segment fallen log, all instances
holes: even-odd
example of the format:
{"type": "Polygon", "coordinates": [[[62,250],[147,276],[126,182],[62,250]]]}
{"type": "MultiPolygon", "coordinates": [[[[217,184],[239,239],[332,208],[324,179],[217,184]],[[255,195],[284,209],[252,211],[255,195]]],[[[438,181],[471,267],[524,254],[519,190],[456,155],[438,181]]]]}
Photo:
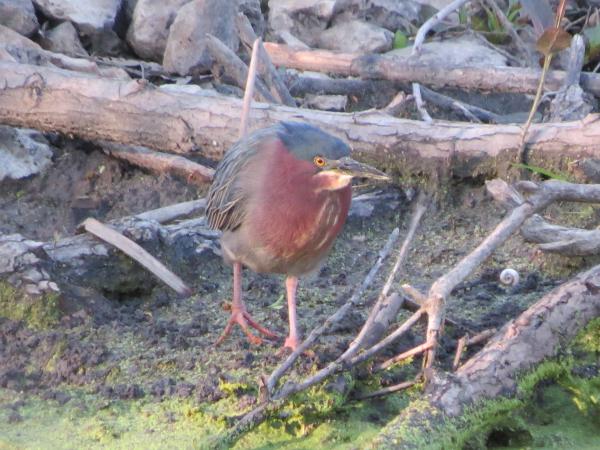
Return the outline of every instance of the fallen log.
{"type": "MultiPolygon", "coordinates": [[[[444,66],[443,62],[435,66],[420,62],[418,57],[399,58],[380,55],[364,55],[341,53],[323,50],[298,50],[283,44],[265,43],[265,47],[275,65],[290,68],[366,78],[381,79],[404,83],[416,82],[437,87],[455,87],[471,90],[475,89],[485,91],[535,94],[542,70],[516,67],[486,67],[468,66],[452,67],[444,66]]],[[[582,71],[580,82],[583,89],[600,96],[600,75],[582,71]]],[[[556,92],[562,85],[566,77],[565,71],[549,71],[546,77],[545,88],[556,92]]]]}
{"type": "MultiPolygon", "coordinates": [[[[178,153],[199,151],[207,158],[218,159],[237,138],[241,100],[188,86],[171,86],[158,88],[142,81],[125,81],[106,79],[65,70],[0,61],[0,123],[74,135],[90,140],[108,140],[178,153]]],[[[418,176],[422,174],[459,179],[480,176],[490,177],[506,174],[517,157],[521,136],[521,126],[438,122],[431,124],[395,118],[377,111],[367,111],[360,113],[337,113],[255,103],[251,112],[251,128],[258,128],[283,120],[301,120],[311,123],[345,139],[354,149],[355,156],[403,176],[418,176]]],[[[528,145],[531,164],[557,171],[567,171],[569,162],[578,159],[600,154],[600,115],[590,115],[581,121],[532,125],[528,145]]]]}
{"type": "Polygon", "coordinates": [[[517,376],[531,370],[546,358],[555,356],[563,344],[574,337],[589,321],[600,315],[600,266],[596,266],[590,270],[578,276],[547,294],[517,318],[509,322],[488,342],[484,348],[463,365],[453,374],[446,376],[436,373],[427,389],[425,398],[414,408],[408,408],[384,428],[372,444],[373,448],[389,448],[400,449],[419,448],[441,442],[449,437],[438,434],[449,430],[443,426],[480,400],[514,395],[517,387],[517,376]],[[410,434],[406,433],[407,428],[411,430],[410,434]]]}

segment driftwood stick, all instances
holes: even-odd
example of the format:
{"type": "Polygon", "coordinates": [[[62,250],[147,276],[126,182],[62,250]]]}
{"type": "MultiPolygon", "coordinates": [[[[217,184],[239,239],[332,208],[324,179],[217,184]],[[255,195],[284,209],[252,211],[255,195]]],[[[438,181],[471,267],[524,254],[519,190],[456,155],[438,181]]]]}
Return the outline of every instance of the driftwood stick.
{"type": "Polygon", "coordinates": [[[419,83],[412,83],[412,95],[415,100],[415,104],[420,115],[422,120],[426,123],[432,123],[433,121],[426,108],[425,109],[425,104],[422,98],[421,91],[419,83]]]}
{"type": "MultiPolygon", "coordinates": [[[[207,33],[206,39],[207,47],[217,64],[224,68],[224,74],[232,79],[239,88],[244,88],[248,77],[248,68],[244,62],[230,49],[217,38],[207,33]]],[[[271,94],[262,81],[256,79],[256,92],[259,100],[269,103],[277,103],[277,101],[271,94]]],[[[215,77],[219,78],[220,73],[216,72],[215,77]]]]}
{"type": "Polygon", "coordinates": [[[291,355],[276,369],[273,372],[269,377],[266,384],[267,392],[272,393],[279,379],[290,369],[297,358],[306,350],[328,329],[334,324],[340,321],[361,297],[363,293],[372,283],[375,277],[391,250],[399,235],[399,229],[395,228],[390,235],[384,246],[380,252],[377,260],[361,284],[355,290],[349,300],[330,316],[326,320],[321,326],[312,331],[309,335],[291,355]]]}
{"type": "MultiPolygon", "coordinates": [[[[297,106],[287,87],[283,82],[277,71],[264,47],[261,39],[258,44],[258,55],[260,62],[258,66],[258,71],[264,81],[269,88],[272,95],[282,104],[293,107],[297,106]]],[[[254,32],[250,22],[246,15],[239,13],[236,18],[236,22],[240,39],[247,48],[252,49],[258,38],[254,32]]]]}
{"type": "Polygon", "coordinates": [[[427,20],[419,29],[415,37],[412,54],[414,55],[420,52],[427,34],[437,25],[453,12],[459,8],[469,0],[454,0],[452,3],[448,4],[427,20]]]}
{"type": "Polygon", "coordinates": [[[242,109],[240,124],[239,137],[242,138],[247,134],[254,90],[257,81],[256,75],[257,71],[258,57],[257,57],[259,46],[261,39],[257,39],[254,43],[251,55],[250,67],[248,71],[242,109]]]}
{"type": "Polygon", "coordinates": [[[456,371],[460,364],[460,360],[467,344],[468,335],[465,335],[458,340],[452,367],[453,370],[456,371]]]}
{"type": "Polygon", "coordinates": [[[416,384],[416,381],[412,380],[413,381],[408,381],[404,382],[394,385],[390,386],[371,392],[365,394],[357,397],[357,400],[362,400],[382,396],[409,388],[416,384]]]}
{"type": "Polygon", "coordinates": [[[378,371],[384,370],[399,362],[422,353],[431,348],[431,343],[426,342],[411,349],[397,355],[389,359],[378,365],[373,370],[378,371]]]}
{"type": "Polygon", "coordinates": [[[107,153],[117,158],[159,174],[169,172],[175,175],[183,177],[189,183],[199,185],[204,185],[212,181],[214,173],[213,169],[194,162],[182,156],[159,152],[138,146],[127,146],[113,143],[106,141],[100,142],[100,144],[107,153]]]}
{"type": "Polygon", "coordinates": [[[455,372],[457,370],[460,364],[460,360],[464,351],[465,347],[471,345],[475,345],[484,342],[493,336],[497,331],[496,327],[491,329],[485,330],[473,336],[466,335],[459,339],[458,341],[452,368],[455,372]]]}
{"type": "Polygon", "coordinates": [[[540,244],[539,248],[544,251],[552,253],[557,253],[568,256],[578,256],[597,255],[600,251],[600,229],[593,229],[589,230],[565,227],[551,224],[547,222],[539,215],[534,215],[525,222],[521,229],[521,234],[526,241],[540,244]]]}
{"type": "MultiPolygon", "coordinates": [[[[282,44],[265,43],[265,47],[275,65],[302,70],[307,70],[368,78],[376,78],[405,83],[415,82],[439,87],[450,86],[471,90],[475,89],[495,92],[536,93],[541,71],[536,69],[513,67],[449,67],[441,62],[435,66],[422,63],[413,57],[391,58],[378,55],[363,55],[333,52],[324,50],[298,50],[282,44]]],[[[582,88],[596,95],[600,95],[600,75],[584,71],[581,75],[582,88]]],[[[547,75],[545,85],[548,90],[559,90],[566,75],[564,71],[550,71],[547,75]]]]}
{"type": "MultiPolygon", "coordinates": [[[[419,29],[416,34],[411,55],[413,58],[420,53],[426,36],[431,29],[442,21],[450,14],[467,2],[469,0],[454,0],[453,2],[447,5],[427,20],[419,29]]],[[[425,107],[421,95],[420,84],[416,82],[412,82],[412,88],[413,96],[415,99],[416,106],[423,120],[427,123],[431,123],[432,119],[425,107]]]]}
{"type": "Polygon", "coordinates": [[[175,291],[181,296],[186,297],[192,295],[192,290],[176,275],[169,270],[164,265],[136,243],[127,238],[117,231],[93,218],[88,218],[82,223],[86,231],[118,248],[147,269],[175,291]]]}
{"type": "Polygon", "coordinates": [[[392,83],[382,80],[365,80],[353,78],[319,78],[312,76],[298,75],[300,76],[294,76],[288,81],[291,94],[295,96],[303,96],[306,94],[349,95],[357,95],[361,96],[390,85],[392,83]]]}
{"type": "Polygon", "coordinates": [[[485,109],[465,103],[434,91],[424,86],[421,86],[421,94],[424,99],[439,106],[452,109],[462,114],[467,118],[475,122],[483,121],[493,123],[498,123],[500,117],[499,115],[485,109]]]}

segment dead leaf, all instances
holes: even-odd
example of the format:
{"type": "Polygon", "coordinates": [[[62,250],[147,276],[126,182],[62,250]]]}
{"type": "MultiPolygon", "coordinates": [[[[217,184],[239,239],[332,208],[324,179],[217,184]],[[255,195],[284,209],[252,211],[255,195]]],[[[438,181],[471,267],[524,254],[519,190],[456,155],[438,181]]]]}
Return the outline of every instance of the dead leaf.
{"type": "Polygon", "coordinates": [[[569,47],[571,42],[572,36],[567,32],[561,28],[551,27],[552,28],[547,28],[537,41],[536,46],[537,50],[545,56],[556,53],[569,47]]]}

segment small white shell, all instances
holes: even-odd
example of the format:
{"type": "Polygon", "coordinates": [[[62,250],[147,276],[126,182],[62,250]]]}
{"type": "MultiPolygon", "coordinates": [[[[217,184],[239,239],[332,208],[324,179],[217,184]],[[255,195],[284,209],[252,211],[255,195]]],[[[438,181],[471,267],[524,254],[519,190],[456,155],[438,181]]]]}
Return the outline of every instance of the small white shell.
{"type": "Polygon", "coordinates": [[[501,283],[508,286],[514,287],[518,285],[520,280],[520,277],[517,271],[511,268],[505,268],[500,274],[499,278],[501,283]]]}

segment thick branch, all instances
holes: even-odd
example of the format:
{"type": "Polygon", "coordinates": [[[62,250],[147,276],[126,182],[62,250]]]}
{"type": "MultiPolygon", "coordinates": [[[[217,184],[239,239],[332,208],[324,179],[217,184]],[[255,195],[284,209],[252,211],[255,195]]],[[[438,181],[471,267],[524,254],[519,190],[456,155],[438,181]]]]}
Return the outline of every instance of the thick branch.
{"type": "MultiPolygon", "coordinates": [[[[441,87],[447,86],[463,88],[467,90],[477,89],[486,91],[522,93],[535,93],[539,82],[541,71],[536,69],[509,67],[449,67],[441,60],[438,65],[433,66],[413,58],[404,58],[375,55],[365,55],[345,54],[322,50],[297,50],[282,44],[265,43],[265,47],[269,53],[274,64],[290,68],[332,73],[349,76],[358,76],[368,78],[377,78],[406,83],[414,82],[441,87]]],[[[596,95],[600,95],[600,75],[585,72],[581,74],[581,86],[596,95]]],[[[558,90],[562,84],[566,73],[562,71],[552,71],[547,74],[545,87],[549,90],[558,90]]]]}
{"type": "MultiPolygon", "coordinates": [[[[89,140],[109,140],[179,153],[200,149],[206,157],[217,159],[237,138],[241,100],[198,89],[191,91],[189,86],[156,88],[145,82],[110,80],[59,69],[0,62],[0,123],[76,135],[89,140]]],[[[434,125],[394,118],[378,112],[350,113],[337,113],[255,103],[252,111],[254,127],[258,128],[282,120],[304,120],[343,138],[354,146],[355,156],[394,169],[405,175],[425,173],[439,175],[442,170],[458,178],[482,175],[493,176],[509,169],[511,160],[516,157],[520,140],[520,128],[515,125],[487,125],[439,122],[434,125]]],[[[600,151],[600,121],[598,115],[591,115],[581,121],[567,123],[532,125],[529,145],[532,165],[538,157],[548,169],[561,168],[574,158],[597,155],[600,151]]]]}

